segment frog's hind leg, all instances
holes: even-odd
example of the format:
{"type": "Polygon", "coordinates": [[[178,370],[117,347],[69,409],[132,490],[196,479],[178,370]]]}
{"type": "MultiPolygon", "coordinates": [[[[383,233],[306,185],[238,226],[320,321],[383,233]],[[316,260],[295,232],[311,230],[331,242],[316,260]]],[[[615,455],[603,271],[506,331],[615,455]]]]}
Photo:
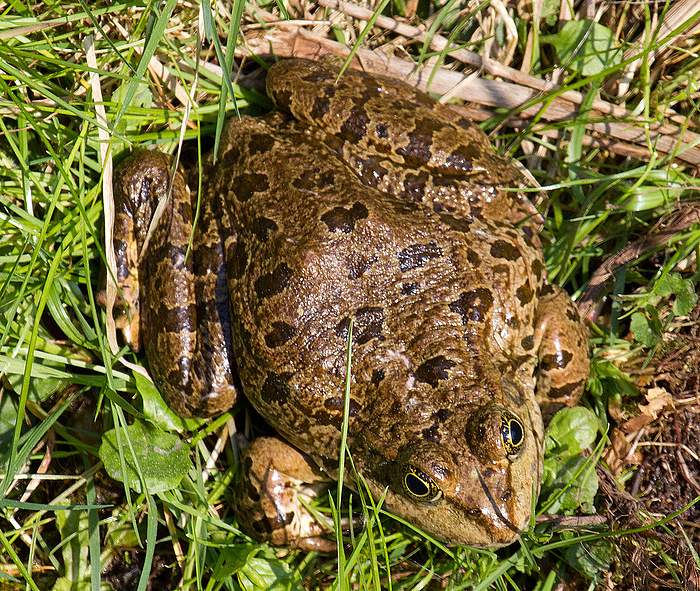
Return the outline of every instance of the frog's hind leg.
{"type": "Polygon", "coordinates": [[[563,405],[574,406],[581,397],[589,371],[589,352],[588,331],[581,319],[577,309],[566,292],[558,286],[544,284],[539,300],[536,318],[535,333],[535,342],[538,343],[538,358],[537,399],[546,422],[563,405]]]}
{"type": "Polygon", "coordinates": [[[124,334],[133,346],[143,343],[155,383],[170,406],[179,414],[185,416],[207,416],[228,410],[236,400],[238,389],[233,378],[230,329],[223,249],[214,218],[205,202],[193,232],[194,208],[191,195],[181,171],[175,172],[171,196],[167,198],[172,158],[156,151],[139,151],[127,158],[115,172],[115,249],[117,253],[118,281],[132,316],[131,325],[139,326],[139,331],[124,334]],[[163,212],[150,231],[151,221],[159,203],[164,203],[163,212]]]}
{"type": "Polygon", "coordinates": [[[300,499],[309,501],[327,488],[330,481],[319,469],[309,457],[277,437],[258,437],[243,450],[238,486],[234,490],[234,505],[242,528],[248,535],[272,545],[334,553],[336,546],[335,542],[322,537],[332,531],[332,524],[321,523],[305,508],[300,499]]]}

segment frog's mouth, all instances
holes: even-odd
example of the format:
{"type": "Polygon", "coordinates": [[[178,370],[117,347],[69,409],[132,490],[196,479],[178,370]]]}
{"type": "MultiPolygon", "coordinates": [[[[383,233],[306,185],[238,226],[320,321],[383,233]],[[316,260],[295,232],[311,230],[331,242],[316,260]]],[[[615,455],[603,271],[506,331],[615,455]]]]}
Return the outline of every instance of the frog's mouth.
{"type": "Polygon", "coordinates": [[[476,472],[483,491],[497,517],[510,529],[518,535],[522,535],[522,530],[510,521],[503,513],[497,504],[483,478],[479,469],[477,469],[476,472]]]}

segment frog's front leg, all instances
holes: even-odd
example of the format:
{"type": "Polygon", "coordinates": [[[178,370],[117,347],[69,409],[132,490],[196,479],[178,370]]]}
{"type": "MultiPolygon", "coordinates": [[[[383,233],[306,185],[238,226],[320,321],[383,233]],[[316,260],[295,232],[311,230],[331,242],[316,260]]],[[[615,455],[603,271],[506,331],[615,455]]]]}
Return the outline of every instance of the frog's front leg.
{"type": "Polygon", "coordinates": [[[589,354],[588,331],[581,319],[577,309],[566,292],[558,286],[544,285],[538,303],[535,328],[535,343],[539,343],[538,350],[538,360],[537,399],[546,421],[563,405],[574,406],[581,397],[589,371],[589,354]]]}
{"type": "Polygon", "coordinates": [[[277,437],[259,437],[252,441],[242,452],[240,481],[234,489],[234,504],[242,529],[249,535],[259,540],[268,542],[272,545],[326,552],[335,552],[336,543],[321,537],[331,531],[331,524],[321,523],[304,507],[300,500],[308,501],[327,489],[330,479],[320,471],[310,458],[277,437]]]}
{"type": "Polygon", "coordinates": [[[206,416],[222,412],[231,407],[237,396],[231,371],[232,360],[228,302],[222,245],[212,204],[203,203],[202,212],[193,232],[194,209],[190,192],[182,173],[178,171],[173,178],[171,196],[167,199],[172,158],[156,151],[138,151],[124,160],[115,172],[115,215],[114,242],[117,259],[117,281],[123,297],[126,318],[121,321],[126,340],[137,350],[143,343],[153,380],[169,405],[179,414],[185,416],[206,416]],[[142,253],[153,215],[159,202],[166,204],[142,253]]]}

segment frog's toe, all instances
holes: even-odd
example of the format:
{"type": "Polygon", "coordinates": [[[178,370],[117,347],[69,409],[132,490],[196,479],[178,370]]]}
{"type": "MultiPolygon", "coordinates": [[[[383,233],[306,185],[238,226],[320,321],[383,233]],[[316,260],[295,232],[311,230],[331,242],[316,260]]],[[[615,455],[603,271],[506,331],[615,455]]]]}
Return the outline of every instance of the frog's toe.
{"type": "Polygon", "coordinates": [[[250,536],[273,545],[329,552],[335,551],[335,543],[322,537],[332,531],[332,524],[321,520],[304,506],[312,499],[327,488],[329,480],[307,456],[277,437],[261,437],[254,440],[242,453],[239,482],[234,492],[234,503],[241,527],[250,536]]]}
{"type": "Polygon", "coordinates": [[[557,286],[544,285],[539,302],[536,321],[536,340],[539,341],[537,396],[545,418],[552,416],[557,409],[564,405],[573,406],[577,403],[583,393],[590,366],[589,355],[588,331],[581,319],[578,311],[566,292],[557,286]]]}

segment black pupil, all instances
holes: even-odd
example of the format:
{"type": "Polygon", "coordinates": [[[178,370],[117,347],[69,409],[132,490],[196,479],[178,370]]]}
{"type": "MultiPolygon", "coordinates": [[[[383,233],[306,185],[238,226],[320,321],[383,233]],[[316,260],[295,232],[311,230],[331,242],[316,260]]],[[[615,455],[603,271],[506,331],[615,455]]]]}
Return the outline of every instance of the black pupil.
{"type": "Polygon", "coordinates": [[[510,420],[508,424],[510,437],[511,440],[514,445],[518,445],[522,441],[523,437],[523,432],[521,427],[518,421],[510,420]]]}
{"type": "Polygon", "coordinates": [[[427,495],[429,491],[428,487],[425,482],[424,482],[414,474],[408,473],[405,478],[405,483],[408,490],[416,496],[421,497],[427,495]]]}

